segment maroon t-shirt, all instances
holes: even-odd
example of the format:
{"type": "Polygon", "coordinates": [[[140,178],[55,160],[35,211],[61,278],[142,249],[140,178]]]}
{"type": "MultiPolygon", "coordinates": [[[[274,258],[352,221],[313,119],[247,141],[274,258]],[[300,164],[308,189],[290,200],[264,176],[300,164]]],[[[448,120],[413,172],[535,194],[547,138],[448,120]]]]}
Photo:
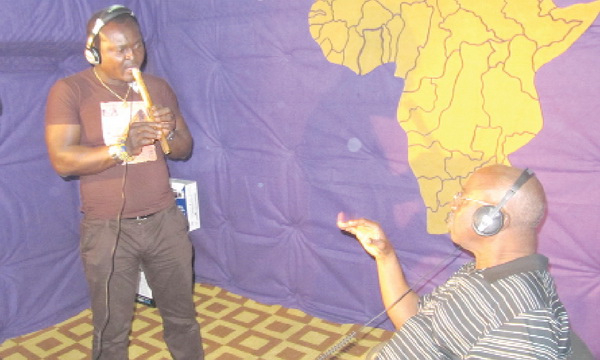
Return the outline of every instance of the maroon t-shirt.
{"type": "MultiPolygon", "coordinates": [[[[94,175],[84,175],[80,176],[81,208],[86,217],[104,219],[117,218],[119,214],[124,218],[146,215],[165,209],[174,203],[174,197],[169,182],[169,174],[164,154],[158,142],[144,151],[155,155],[149,157],[150,161],[114,166],[94,175]]],[[[144,108],[141,96],[133,91],[129,93],[128,102],[124,103],[101,85],[91,68],[57,81],[51,89],[47,100],[46,117],[46,124],[77,124],[81,126],[81,145],[92,147],[110,145],[115,142],[110,139],[109,125],[125,127],[129,121],[136,116],[134,109],[144,108]],[[114,116],[117,112],[120,116],[114,116]]],[[[169,107],[176,115],[180,115],[176,96],[168,84],[162,79],[144,73],[144,80],[151,98],[154,104],[169,107]]],[[[110,85],[111,89],[122,97],[127,93],[128,85],[118,86],[110,85]]]]}

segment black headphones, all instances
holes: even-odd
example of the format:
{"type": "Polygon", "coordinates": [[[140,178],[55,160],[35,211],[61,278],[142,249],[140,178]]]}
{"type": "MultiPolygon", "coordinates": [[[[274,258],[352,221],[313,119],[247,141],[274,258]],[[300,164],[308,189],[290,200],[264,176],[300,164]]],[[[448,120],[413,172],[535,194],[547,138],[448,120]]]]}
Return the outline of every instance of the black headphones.
{"type": "Polygon", "coordinates": [[[108,22],[121,15],[125,14],[135,19],[134,13],[126,7],[121,5],[113,5],[97,13],[95,22],[93,28],[88,34],[84,54],[87,61],[92,65],[97,65],[101,63],[100,53],[97,48],[94,47],[93,43],[100,31],[108,22]]]}
{"type": "Polygon", "coordinates": [[[483,236],[491,236],[496,234],[502,230],[505,220],[505,215],[501,210],[508,200],[513,197],[518,190],[532,177],[536,174],[526,168],[519,177],[496,206],[488,205],[483,206],[476,210],[473,216],[473,222],[472,227],[477,234],[483,236]]]}

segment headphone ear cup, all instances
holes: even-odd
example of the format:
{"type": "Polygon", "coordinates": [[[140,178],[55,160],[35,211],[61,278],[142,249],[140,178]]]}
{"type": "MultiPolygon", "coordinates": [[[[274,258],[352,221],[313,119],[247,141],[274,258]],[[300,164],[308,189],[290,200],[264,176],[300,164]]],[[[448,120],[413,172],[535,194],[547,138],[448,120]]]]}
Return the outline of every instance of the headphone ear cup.
{"type": "Polygon", "coordinates": [[[85,49],[84,54],[87,61],[92,65],[96,65],[100,64],[100,55],[96,48],[92,47],[90,48],[85,49]]]}
{"type": "Polygon", "coordinates": [[[491,205],[483,206],[476,210],[473,216],[473,222],[472,226],[474,230],[478,235],[485,236],[491,236],[497,234],[502,228],[504,224],[504,215],[501,210],[491,205]]]}

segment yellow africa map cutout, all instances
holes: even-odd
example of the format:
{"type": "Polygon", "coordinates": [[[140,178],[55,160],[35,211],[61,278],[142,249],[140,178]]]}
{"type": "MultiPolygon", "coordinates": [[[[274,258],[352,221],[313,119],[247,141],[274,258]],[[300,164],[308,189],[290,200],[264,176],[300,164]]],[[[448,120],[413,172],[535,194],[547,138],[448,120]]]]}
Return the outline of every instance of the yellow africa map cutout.
{"type": "Polygon", "coordinates": [[[549,0],[319,0],[313,4],[309,16],[310,32],[329,62],[345,66],[362,76],[383,64],[396,63],[395,76],[403,78],[405,85],[397,110],[397,118],[408,137],[408,161],[418,181],[421,195],[427,208],[427,229],[430,234],[447,233],[446,221],[453,195],[461,189],[462,182],[477,168],[494,163],[509,164],[508,156],[526,144],[538,134],[544,124],[534,79],[536,71],[569,48],[590,26],[600,10],[600,1],[560,8],[549,0]]]}

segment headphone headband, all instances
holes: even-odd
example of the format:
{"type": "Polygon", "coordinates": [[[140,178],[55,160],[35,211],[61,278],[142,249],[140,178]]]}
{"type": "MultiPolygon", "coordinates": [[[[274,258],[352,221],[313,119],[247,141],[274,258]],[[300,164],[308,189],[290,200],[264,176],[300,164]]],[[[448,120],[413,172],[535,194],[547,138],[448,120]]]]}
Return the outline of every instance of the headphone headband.
{"type": "Polygon", "coordinates": [[[500,211],[500,210],[506,203],[509,199],[513,197],[516,193],[534,174],[532,171],[526,168],[515,182],[507,192],[500,202],[496,206],[496,212],[500,211]]]}
{"type": "Polygon", "coordinates": [[[112,5],[98,13],[96,20],[92,29],[88,35],[86,46],[87,49],[91,48],[94,40],[99,33],[102,28],[110,21],[119,16],[126,14],[132,17],[135,17],[134,13],[128,8],[124,6],[120,5],[112,5]]]}

